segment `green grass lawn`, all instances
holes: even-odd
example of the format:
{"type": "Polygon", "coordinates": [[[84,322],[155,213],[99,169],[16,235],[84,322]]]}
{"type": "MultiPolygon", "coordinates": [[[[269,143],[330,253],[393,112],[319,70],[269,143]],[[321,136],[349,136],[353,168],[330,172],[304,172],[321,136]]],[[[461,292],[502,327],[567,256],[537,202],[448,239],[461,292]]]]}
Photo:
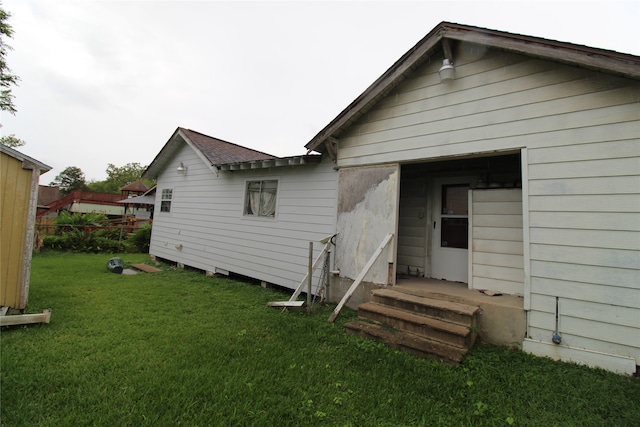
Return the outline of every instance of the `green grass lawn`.
{"type": "MultiPolygon", "coordinates": [[[[33,258],[28,313],[52,308],[51,324],[2,328],[1,335],[1,426],[267,426],[308,425],[331,426],[497,426],[640,426],[640,383],[638,379],[536,357],[505,348],[478,345],[459,366],[410,356],[381,344],[344,334],[343,323],[355,317],[354,311],[345,308],[335,324],[326,322],[333,307],[316,307],[311,315],[302,310],[285,312],[266,306],[267,301],[288,299],[288,294],[222,278],[205,277],[202,272],[169,269],[157,274],[116,275],[105,268],[109,255],[42,253],[33,258]]],[[[146,255],[121,255],[126,264],[150,261],[146,255]]]]}

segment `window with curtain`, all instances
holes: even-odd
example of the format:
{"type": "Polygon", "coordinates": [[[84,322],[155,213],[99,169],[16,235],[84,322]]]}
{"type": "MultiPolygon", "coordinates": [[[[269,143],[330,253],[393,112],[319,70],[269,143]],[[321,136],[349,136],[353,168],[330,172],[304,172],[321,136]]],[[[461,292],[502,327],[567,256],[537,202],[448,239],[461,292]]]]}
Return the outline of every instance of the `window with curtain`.
{"type": "Polygon", "coordinates": [[[246,188],[245,203],[244,214],[249,216],[274,217],[276,212],[276,201],[278,181],[276,180],[261,180],[259,181],[248,181],[246,188]]]}
{"type": "Polygon", "coordinates": [[[163,189],[161,193],[161,200],[160,211],[163,212],[170,212],[171,208],[172,193],[172,189],[163,189]]]}

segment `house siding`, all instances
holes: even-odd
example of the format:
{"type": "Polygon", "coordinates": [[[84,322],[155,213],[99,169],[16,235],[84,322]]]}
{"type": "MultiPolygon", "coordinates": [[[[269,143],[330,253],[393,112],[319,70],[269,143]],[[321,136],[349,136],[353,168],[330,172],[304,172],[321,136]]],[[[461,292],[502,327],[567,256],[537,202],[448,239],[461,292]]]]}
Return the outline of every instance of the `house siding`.
{"type": "MultiPolygon", "coordinates": [[[[429,161],[523,149],[528,151],[523,173],[525,190],[524,215],[513,216],[516,222],[525,218],[523,243],[514,238],[513,248],[530,242],[523,252],[528,284],[525,290],[525,307],[530,307],[527,350],[540,354],[556,354],[565,359],[590,361],[601,360],[580,352],[601,352],[635,359],[635,364],[640,363],[640,242],[640,82],[515,54],[492,51],[479,46],[467,45],[455,52],[456,80],[448,84],[440,84],[437,71],[443,59],[435,55],[339,137],[338,166],[349,167],[396,162],[429,161]],[[559,331],[563,337],[560,351],[547,351],[555,326],[555,297],[559,299],[559,331]]],[[[413,263],[404,240],[399,246],[402,265],[413,263]]],[[[519,258],[503,257],[519,265],[519,258]]]]}
{"type": "Polygon", "coordinates": [[[522,220],[522,189],[493,189],[491,190],[472,190],[471,195],[471,219],[470,224],[471,250],[469,254],[470,260],[470,288],[475,289],[496,291],[511,294],[524,295],[524,287],[523,225],[522,220]]]}
{"type": "Polygon", "coordinates": [[[295,290],[307,271],[309,242],[314,242],[315,257],[323,247],[318,241],[335,232],[337,175],[330,161],[309,165],[236,171],[221,171],[217,175],[185,144],[158,177],[158,195],[165,188],[173,188],[170,213],[160,212],[160,197],[156,202],[150,253],[155,256],[207,271],[228,271],[295,290]],[[252,218],[243,215],[246,181],[264,179],[278,179],[276,218],[252,218]],[[177,175],[176,168],[181,161],[188,167],[185,176],[177,175]]]}

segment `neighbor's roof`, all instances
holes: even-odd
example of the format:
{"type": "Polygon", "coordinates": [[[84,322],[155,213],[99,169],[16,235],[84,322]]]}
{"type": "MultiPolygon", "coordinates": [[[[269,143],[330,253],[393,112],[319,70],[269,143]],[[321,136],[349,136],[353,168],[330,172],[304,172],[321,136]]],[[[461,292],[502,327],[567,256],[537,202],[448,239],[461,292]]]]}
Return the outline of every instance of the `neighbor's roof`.
{"type": "Polygon", "coordinates": [[[488,46],[497,49],[609,73],[635,79],[640,79],[640,57],[633,55],[557,41],[446,22],[442,22],[407,52],[310,141],[304,146],[310,151],[324,148],[317,148],[331,138],[336,138],[347,128],[388,94],[419,66],[435,53],[442,50],[442,40],[461,41],[488,46]]]}
{"type": "Polygon", "coordinates": [[[155,178],[164,168],[166,164],[185,143],[193,148],[200,158],[212,168],[219,168],[221,165],[274,159],[278,157],[255,150],[251,149],[216,138],[208,136],[192,130],[178,127],[169,140],[145,171],[142,176],[155,178]]]}
{"type": "Polygon", "coordinates": [[[149,189],[142,181],[138,180],[120,188],[120,191],[124,191],[137,192],[141,193],[145,192],[149,189]]]}
{"type": "Polygon", "coordinates": [[[49,171],[53,168],[22,153],[14,149],[3,144],[0,144],[0,151],[22,162],[23,162],[23,168],[28,169],[34,169],[34,166],[39,169],[42,174],[49,171]]]}

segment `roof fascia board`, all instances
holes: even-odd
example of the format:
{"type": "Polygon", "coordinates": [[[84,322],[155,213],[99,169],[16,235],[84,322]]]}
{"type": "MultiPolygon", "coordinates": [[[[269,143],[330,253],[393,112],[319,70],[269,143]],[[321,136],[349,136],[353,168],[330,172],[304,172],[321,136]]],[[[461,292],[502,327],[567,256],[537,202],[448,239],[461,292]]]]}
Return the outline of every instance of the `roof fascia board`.
{"type": "Polygon", "coordinates": [[[309,151],[322,150],[324,141],[351,120],[362,108],[375,101],[376,97],[394,87],[395,83],[419,61],[437,47],[442,39],[447,39],[470,42],[568,64],[616,74],[631,78],[640,79],[640,62],[637,56],[622,53],[533,37],[446,22],[442,22],[406,53],[310,141],[305,146],[309,151]]]}
{"type": "Polygon", "coordinates": [[[443,38],[485,45],[495,48],[568,64],[582,66],[601,71],[617,73],[627,77],[640,79],[640,69],[638,61],[631,55],[562,42],[502,32],[493,31],[480,28],[468,28],[450,24],[443,27],[442,34],[443,38]]]}
{"type": "Polygon", "coordinates": [[[3,152],[19,161],[23,162],[23,169],[39,169],[40,173],[44,173],[49,171],[53,168],[49,166],[6,145],[0,143],[0,152],[3,152]]]}

